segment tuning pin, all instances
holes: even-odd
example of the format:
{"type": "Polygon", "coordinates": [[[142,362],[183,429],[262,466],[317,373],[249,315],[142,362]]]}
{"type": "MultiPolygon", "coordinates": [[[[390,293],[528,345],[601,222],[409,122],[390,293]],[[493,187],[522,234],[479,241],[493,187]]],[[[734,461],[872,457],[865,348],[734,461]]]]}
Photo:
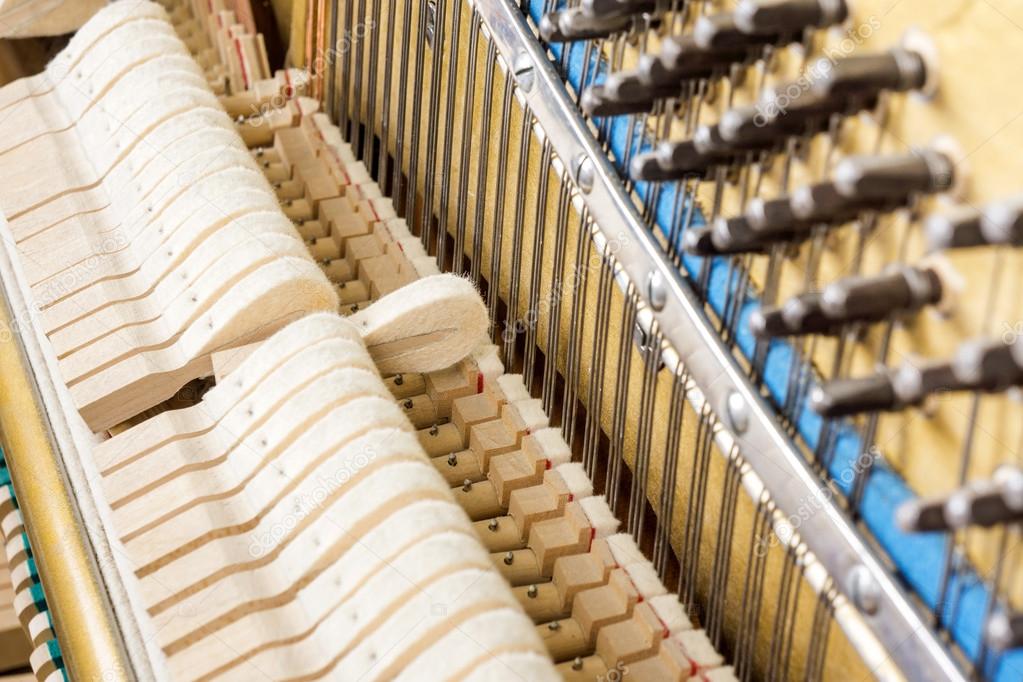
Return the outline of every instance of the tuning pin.
{"type": "Polygon", "coordinates": [[[605,116],[646,112],[652,111],[655,100],[679,96],[681,85],[674,83],[652,85],[648,84],[637,71],[624,71],[608,75],[604,83],[587,87],[581,98],[581,106],[589,116],[605,116]]]}
{"type": "Polygon", "coordinates": [[[590,85],[584,90],[580,102],[581,109],[589,116],[594,117],[619,116],[617,115],[645,113],[653,110],[655,102],[653,98],[627,98],[617,97],[610,93],[605,84],[590,85]]]}
{"type": "Polygon", "coordinates": [[[841,195],[858,201],[871,202],[904,202],[914,194],[929,194],[945,191],[952,187],[954,176],[954,163],[943,153],[932,150],[922,150],[903,155],[857,156],[844,158],[834,170],[833,177],[836,189],[841,195]]]}
{"type": "Polygon", "coordinates": [[[811,84],[812,92],[825,98],[873,98],[883,90],[900,92],[923,88],[927,79],[926,65],[923,58],[915,52],[902,48],[895,48],[883,53],[847,57],[834,61],[824,58],[811,67],[811,71],[820,75],[811,84]]]}
{"type": "Polygon", "coordinates": [[[738,216],[726,219],[722,218],[717,219],[712,226],[712,240],[716,248],[722,253],[736,254],[734,253],[762,252],[773,243],[786,240],[786,234],[772,234],[766,235],[753,230],[745,216],[738,216]]]}
{"type": "Polygon", "coordinates": [[[948,499],[944,496],[912,500],[903,504],[897,509],[895,518],[898,525],[904,532],[925,532],[946,531],[950,529],[949,523],[945,516],[945,504],[948,499]]]}
{"type": "Polygon", "coordinates": [[[631,178],[637,181],[658,182],[666,181],[677,179],[669,170],[665,170],[661,165],[656,151],[639,153],[635,155],[630,163],[630,174],[631,178]]]}
{"type": "Polygon", "coordinates": [[[1013,347],[998,341],[979,340],[967,342],[962,345],[953,358],[952,367],[955,376],[965,388],[990,392],[997,392],[1023,383],[1023,370],[1016,360],[1013,347]]]}
{"type": "Polygon", "coordinates": [[[811,392],[809,398],[811,408],[823,417],[835,418],[870,412],[898,410],[904,407],[895,391],[890,370],[883,370],[872,375],[857,378],[832,380],[815,387],[811,392]]]}
{"type": "Polygon", "coordinates": [[[591,16],[596,17],[649,14],[661,13],[671,8],[670,0],[581,0],[579,6],[582,11],[591,16]]]}
{"type": "Polygon", "coordinates": [[[752,52],[767,45],[778,43],[782,40],[778,34],[752,34],[744,32],[740,29],[733,14],[726,12],[701,16],[696,22],[693,29],[693,36],[697,45],[703,49],[716,51],[737,50],[744,50],[752,52]]]}
{"type": "Polygon", "coordinates": [[[1023,520],[1023,502],[1020,491],[1023,487],[1023,470],[1012,467],[1002,467],[994,480],[973,482],[951,495],[945,505],[945,515],[952,529],[961,529],[970,526],[990,527],[998,524],[1011,523],[1023,520]]]}
{"type": "Polygon", "coordinates": [[[792,212],[797,219],[812,224],[826,224],[839,225],[855,219],[861,214],[868,211],[884,212],[898,208],[908,202],[908,197],[884,201],[878,200],[866,200],[855,197],[850,197],[840,193],[834,182],[826,182],[801,187],[793,192],[790,201],[792,212]]]}
{"type": "Polygon", "coordinates": [[[802,231],[801,226],[805,224],[801,219],[797,218],[792,209],[791,198],[787,196],[771,199],[754,198],[747,203],[744,213],[751,228],[757,232],[766,233],[772,233],[788,231],[802,231]]]}
{"type": "Polygon", "coordinates": [[[752,312],[749,322],[750,331],[759,338],[772,338],[813,334],[833,334],[840,330],[840,326],[826,316],[821,306],[821,294],[810,292],[789,298],[781,307],[769,308],[760,308],[752,312]]]}
{"type": "Polygon", "coordinates": [[[630,164],[630,173],[632,178],[639,181],[658,181],[677,180],[690,177],[708,178],[716,167],[725,161],[718,157],[705,155],[697,150],[694,141],[662,142],[652,151],[636,155],[630,164]]]}
{"type": "Polygon", "coordinates": [[[605,38],[615,33],[627,30],[632,24],[632,16],[627,14],[615,14],[596,16],[584,12],[582,8],[576,7],[546,13],[540,20],[539,29],[541,38],[548,43],[556,43],[605,38]]]}
{"type": "Polygon", "coordinates": [[[665,37],[658,53],[641,56],[636,68],[646,83],[653,85],[664,84],[677,85],[683,81],[708,78],[716,71],[722,72],[731,64],[743,61],[746,57],[745,51],[714,51],[700,48],[691,35],[665,37]]]}
{"type": "Polygon", "coordinates": [[[982,213],[976,209],[968,206],[959,206],[948,212],[940,214],[932,214],[924,221],[924,230],[930,251],[934,251],[955,248],[966,248],[984,245],[987,243],[981,229],[982,213]]]}
{"type": "Polygon", "coordinates": [[[832,320],[844,322],[875,322],[889,317],[894,314],[912,312],[924,306],[937,303],[942,297],[941,281],[933,270],[907,266],[897,266],[880,275],[871,277],[855,276],[841,279],[827,286],[821,294],[821,306],[825,314],[832,320]]]}
{"type": "Polygon", "coordinates": [[[992,244],[1007,244],[1015,246],[1023,245],[1023,195],[986,205],[981,223],[981,231],[986,241],[992,244]]]}
{"type": "Polygon", "coordinates": [[[683,249],[690,254],[700,256],[710,256],[719,255],[712,242],[710,227],[701,227],[686,230],[683,236],[683,249]]]}
{"type": "Polygon", "coordinates": [[[762,135],[755,139],[748,139],[744,145],[735,145],[724,139],[719,125],[700,125],[693,135],[693,141],[697,150],[704,155],[715,156],[723,159],[736,156],[742,153],[749,152],[762,151],[777,146],[778,141],[775,136],[768,134],[762,135]]]}
{"type": "Polygon", "coordinates": [[[1002,651],[1023,647],[1023,615],[1018,614],[1012,615],[1002,612],[993,615],[987,625],[986,632],[988,641],[995,650],[1002,651]]]}
{"type": "MultiPolygon", "coordinates": [[[[860,378],[835,380],[825,383],[816,390],[811,400],[812,408],[824,417],[838,417],[873,411],[894,411],[922,404],[927,397],[939,392],[970,391],[998,392],[1013,386],[1023,385],[1023,370],[1014,357],[1015,348],[1000,342],[974,341],[963,345],[950,362],[934,362],[923,364],[905,363],[897,370],[886,369],[874,375],[860,378]],[[859,399],[861,393],[866,397],[859,399]]],[[[1023,356],[1023,348],[1018,353],[1023,356]]]]}
{"type": "Polygon", "coordinates": [[[892,377],[894,389],[900,406],[914,406],[922,404],[928,396],[942,391],[957,390],[964,390],[969,387],[963,385],[955,376],[952,363],[947,361],[921,363],[905,362],[899,368],[892,377]]]}
{"type": "Polygon", "coordinates": [[[702,256],[725,255],[754,252],[761,253],[771,242],[750,229],[749,224],[743,216],[729,218],[718,217],[709,227],[699,230],[688,230],[684,242],[684,248],[689,254],[702,256]],[[702,233],[697,237],[688,237],[698,232],[702,233]]]}
{"type": "Polygon", "coordinates": [[[751,34],[789,34],[798,32],[811,27],[824,27],[841,23],[848,17],[848,10],[844,0],[740,0],[735,9],[735,22],[741,31],[751,34]]]}

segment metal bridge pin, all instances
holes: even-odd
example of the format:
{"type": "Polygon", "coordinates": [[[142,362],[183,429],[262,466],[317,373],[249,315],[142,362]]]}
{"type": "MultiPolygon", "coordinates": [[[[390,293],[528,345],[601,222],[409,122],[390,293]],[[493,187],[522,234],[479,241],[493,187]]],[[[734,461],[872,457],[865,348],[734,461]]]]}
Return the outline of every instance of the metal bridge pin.
{"type": "Polygon", "coordinates": [[[528,587],[527,592],[527,596],[532,599],[538,597],[538,585],[533,584],[528,587]]]}
{"type": "Polygon", "coordinates": [[[472,488],[472,482],[469,478],[463,480],[462,489],[465,492],[469,492],[472,488]]]}
{"type": "Polygon", "coordinates": [[[457,466],[458,462],[457,454],[451,453],[447,459],[447,464],[451,467],[457,466]]]}
{"type": "Polygon", "coordinates": [[[499,522],[497,518],[494,518],[489,521],[488,526],[488,530],[492,532],[497,532],[499,526],[499,522]]]}
{"type": "Polygon", "coordinates": [[[504,564],[509,566],[513,564],[514,560],[514,554],[511,550],[505,554],[503,560],[504,564]]]}

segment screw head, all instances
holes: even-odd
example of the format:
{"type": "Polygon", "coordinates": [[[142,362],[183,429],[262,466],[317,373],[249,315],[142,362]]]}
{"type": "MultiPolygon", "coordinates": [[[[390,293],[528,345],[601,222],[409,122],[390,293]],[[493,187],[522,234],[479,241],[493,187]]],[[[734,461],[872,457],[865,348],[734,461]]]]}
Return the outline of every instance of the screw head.
{"type": "Polygon", "coordinates": [[[863,564],[853,567],[848,576],[848,585],[850,597],[859,610],[868,615],[876,615],[879,609],[881,594],[880,588],[868,569],[863,564]]]}
{"type": "Polygon", "coordinates": [[[647,298],[650,306],[656,312],[660,312],[665,307],[667,296],[667,292],[663,275],[658,270],[654,270],[648,275],[647,282],[647,298]]]}
{"type": "Polygon", "coordinates": [[[538,589],[537,585],[533,584],[528,587],[527,592],[527,596],[532,599],[538,597],[538,589]]]}
{"type": "Polygon", "coordinates": [[[488,529],[492,532],[496,532],[499,527],[499,523],[497,518],[494,518],[489,521],[488,525],[488,529]]]}
{"type": "Polygon", "coordinates": [[[526,52],[520,52],[514,60],[513,67],[516,81],[520,89],[527,93],[531,91],[535,83],[535,71],[532,60],[526,52]]]}
{"type": "Polygon", "coordinates": [[[572,164],[572,170],[574,179],[581,191],[585,194],[589,194],[593,189],[595,177],[595,169],[594,164],[587,153],[583,152],[575,157],[572,164]]]}
{"type": "Polygon", "coordinates": [[[514,552],[510,551],[506,553],[503,559],[504,564],[509,566],[513,564],[514,560],[514,552]]]}
{"type": "Polygon", "coordinates": [[[748,406],[743,396],[736,391],[731,391],[725,399],[724,413],[727,421],[727,426],[735,433],[741,435],[747,431],[749,424],[749,411],[748,406]]]}

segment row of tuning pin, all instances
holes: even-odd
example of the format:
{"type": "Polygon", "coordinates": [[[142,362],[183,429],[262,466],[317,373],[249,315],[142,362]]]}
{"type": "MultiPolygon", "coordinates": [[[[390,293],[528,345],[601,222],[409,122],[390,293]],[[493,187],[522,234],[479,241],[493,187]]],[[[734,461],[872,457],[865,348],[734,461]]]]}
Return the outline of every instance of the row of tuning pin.
{"type": "MultiPolygon", "coordinates": [[[[972,482],[949,494],[937,497],[913,500],[899,508],[896,518],[900,526],[908,532],[956,531],[971,527],[990,527],[1001,524],[1017,524],[1023,521],[1023,469],[1016,466],[1005,465],[996,470],[991,479],[972,482]]],[[[1004,610],[991,614],[985,627],[986,640],[994,649],[1002,651],[1023,646],[1023,614],[1014,614],[1004,610]]]]}
{"type": "MultiPolygon", "coordinates": [[[[820,60],[809,69],[813,79],[766,88],[757,104],[726,109],[716,124],[698,126],[688,141],[663,141],[632,158],[628,170],[633,180],[651,182],[719,179],[719,172],[789,150],[791,141],[828,131],[843,117],[876,108],[885,92],[932,91],[934,76],[924,55],[902,46],[881,53],[820,60]]],[[[913,207],[921,196],[946,192],[956,184],[955,161],[937,147],[900,155],[852,156],[838,163],[827,181],[804,186],[776,199],[752,198],[739,216],[716,218],[710,226],[686,230],[682,247],[692,255],[709,256],[770,253],[775,246],[801,243],[818,234],[869,216],[913,207]]],[[[634,69],[611,73],[603,83],[586,87],[579,100],[582,110],[595,117],[654,113],[660,103],[675,101],[699,91],[700,85],[761,60],[770,49],[802,41],[809,30],[841,24],[849,15],[844,0],[740,0],[733,11],[700,16],[689,34],[664,38],[657,53],[642,55],[634,69]]],[[[878,275],[845,277],[818,291],[795,296],[779,306],[759,309],[750,316],[751,331],[761,339],[817,334],[838,335],[852,324],[870,324],[910,315],[927,306],[939,306],[950,293],[933,261],[912,265],[892,265],[878,275]]],[[[956,390],[992,392],[1023,385],[1023,341],[974,341],[964,344],[951,360],[882,370],[872,376],[829,381],[811,391],[810,405],[825,418],[919,406],[931,394],[956,390]]],[[[898,521],[908,532],[942,531],[1023,521],[1023,469],[1003,466],[990,481],[974,482],[943,498],[913,501],[899,510],[898,521]]],[[[1023,246],[1023,195],[978,209],[964,206],[926,218],[923,228],[931,251],[992,245],[1023,246]]],[[[540,23],[541,36],[549,42],[606,38],[662,16],[674,3],[655,0],[584,0],[575,7],[548,13],[540,23]]],[[[988,642],[998,650],[1023,646],[1023,616],[1005,612],[993,614],[987,625],[988,642]]]]}
{"type": "MultiPolygon", "coordinates": [[[[880,411],[896,411],[922,405],[929,396],[961,391],[1000,392],[1023,385],[1023,339],[1002,338],[969,340],[949,359],[924,362],[907,361],[897,368],[885,368],[865,377],[830,380],[815,388],[810,395],[810,405],[822,416],[833,418],[880,411]]],[[[947,294],[937,267],[932,265],[894,266],[875,277],[848,277],[830,284],[820,292],[800,295],[775,308],[756,310],[749,321],[754,332],[764,337],[819,333],[836,333],[851,322],[874,322],[912,313],[928,305],[939,304],[947,294]]],[[[962,206],[927,218],[923,224],[930,251],[1000,245],[1023,246],[1023,194],[979,208],[962,206]]]]}

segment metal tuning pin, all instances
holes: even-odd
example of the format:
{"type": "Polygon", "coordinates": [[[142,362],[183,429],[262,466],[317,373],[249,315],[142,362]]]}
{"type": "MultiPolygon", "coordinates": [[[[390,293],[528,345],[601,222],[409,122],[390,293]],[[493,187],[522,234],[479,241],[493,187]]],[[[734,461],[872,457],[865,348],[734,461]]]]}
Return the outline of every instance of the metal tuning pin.
{"type": "Polygon", "coordinates": [[[689,254],[703,256],[730,255],[744,253],[763,253],[774,240],[769,235],[767,239],[752,230],[743,215],[729,218],[718,217],[710,227],[687,231],[683,246],[689,254]]]}
{"type": "Polygon", "coordinates": [[[909,266],[896,266],[886,270],[883,274],[871,277],[857,276],[843,278],[827,286],[821,294],[820,301],[823,312],[828,318],[837,322],[876,322],[898,314],[914,312],[925,306],[939,302],[942,296],[941,282],[934,270],[909,266]]]}
{"type": "Polygon", "coordinates": [[[849,57],[836,60],[822,59],[810,66],[808,72],[813,75],[810,88],[800,81],[784,84],[765,90],[757,106],[769,124],[787,118],[824,127],[833,115],[849,115],[874,107],[885,90],[899,92],[923,88],[926,84],[927,74],[923,59],[918,54],[900,48],[881,54],[849,57]]]}
{"type": "Polygon", "coordinates": [[[683,247],[686,252],[693,255],[702,256],[710,256],[719,255],[712,242],[710,227],[700,227],[686,230],[683,236],[683,247]]]}
{"type": "Polygon", "coordinates": [[[819,293],[809,292],[790,298],[782,306],[771,308],[761,308],[753,311],[750,317],[749,324],[751,332],[759,338],[774,338],[812,334],[834,334],[840,330],[840,326],[826,316],[821,306],[821,297],[819,293]]]}
{"type": "Polygon", "coordinates": [[[788,195],[773,199],[754,198],[747,203],[744,213],[751,228],[759,233],[768,234],[791,232],[808,232],[813,223],[807,223],[796,217],[793,211],[791,199],[788,195]]]}
{"type": "Polygon", "coordinates": [[[670,0],[580,0],[579,6],[581,10],[591,16],[597,17],[618,16],[624,15],[629,16],[660,13],[667,11],[671,6],[670,0]]]}
{"type": "Polygon", "coordinates": [[[901,407],[921,405],[928,396],[941,392],[967,389],[956,377],[951,362],[947,361],[941,361],[917,363],[907,361],[900,366],[893,377],[893,386],[901,407]]]}
{"type": "Polygon", "coordinates": [[[845,0],[740,0],[734,11],[736,25],[744,32],[751,34],[790,34],[809,28],[825,27],[841,23],[849,16],[845,0]]]}
{"type": "Polygon", "coordinates": [[[652,151],[636,155],[630,163],[630,174],[633,179],[639,181],[664,181],[695,177],[707,179],[717,167],[730,160],[719,156],[704,154],[698,150],[693,140],[681,142],[662,142],[652,151]]]}
{"type": "Polygon", "coordinates": [[[947,212],[929,216],[925,222],[924,227],[929,249],[933,251],[958,248],[966,248],[989,245],[1000,245],[1023,246],[1023,194],[1003,200],[991,203],[980,209],[969,206],[959,206],[947,212]]]}
{"type": "Polygon", "coordinates": [[[924,222],[924,231],[930,251],[981,246],[987,244],[981,228],[983,215],[981,211],[969,206],[958,206],[950,211],[943,213],[930,215],[924,222]]]}
{"type": "Polygon", "coordinates": [[[838,417],[874,411],[894,411],[922,404],[927,397],[939,393],[962,391],[1000,392],[1023,383],[1023,348],[996,341],[973,341],[962,345],[951,361],[941,361],[918,364],[906,362],[896,370],[887,369],[868,377],[829,381],[821,385],[811,398],[811,405],[821,416],[838,417]]]}
{"type": "Polygon", "coordinates": [[[766,232],[755,230],[752,226],[747,216],[742,215],[728,218],[718,217],[709,228],[710,241],[707,252],[701,252],[689,251],[695,255],[730,255],[746,253],[764,253],[774,244],[792,240],[797,234],[792,231],[787,232],[783,231],[766,232]]]}
{"type": "Polygon", "coordinates": [[[936,362],[921,364],[906,362],[897,369],[886,368],[869,376],[828,381],[817,387],[811,395],[811,407],[822,416],[834,418],[878,411],[894,411],[921,405],[927,397],[941,391],[966,389],[954,375],[951,362],[936,362]]]}
{"type": "Polygon", "coordinates": [[[955,175],[953,162],[943,153],[931,149],[902,155],[856,156],[843,159],[835,169],[832,181],[798,188],[792,195],[792,213],[800,220],[816,223],[840,224],[854,219],[860,214],[867,211],[884,212],[907,206],[918,195],[946,191],[952,187],[955,175]]]}
{"type": "Polygon", "coordinates": [[[872,375],[856,378],[831,380],[813,388],[809,397],[811,408],[821,416],[834,418],[879,411],[891,411],[901,409],[906,406],[901,402],[893,384],[891,370],[883,370],[872,375]]]}
{"type": "Polygon", "coordinates": [[[751,330],[755,335],[765,338],[814,334],[838,334],[845,325],[852,323],[870,323],[880,321],[898,314],[913,312],[926,305],[937,303],[941,299],[942,291],[940,280],[934,272],[928,269],[904,266],[897,266],[875,277],[847,277],[830,284],[820,293],[807,293],[789,299],[780,308],[755,311],[750,320],[751,330]]]}
{"type": "Polygon", "coordinates": [[[931,194],[946,191],[952,187],[955,175],[953,162],[946,154],[933,150],[920,150],[903,155],[857,156],[844,158],[835,168],[833,178],[837,191],[843,196],[859,202],[904,203],[916,194],[931,194]]]}
{"type": "Polygon", "coordinates": [[[660,14],[671,8],[671,0],[583,0],[578,6],[549,12],[541,18],[539,29],[541,37],[548,42],[566,42],[604,38],[616,33],[627,30],[633,25],[634,18],[646,14],[660,14]]]}
{"type": "Polygon", "coordinates": [[[792,42],[795,37],[790,35],[784,38],[776,33],[758,34],[745,33],[737,24],[735,15],[731,13],[719,13],[712,15],[704,15],[699,18],[693,28],[693,36],[697,45],[705,50],[714,51],[744,50],[750,53],[763,49],[767,45],[792,42]]]}
{"type": "Polygon", "coordinates": [[[604,38],[630,28],[633,22],[632,16],[627,14],[591,15],[579,7],[552,11],[542,17],[539,24],[540,38],[549,43],[555,43],[604,38]]]}
{"type": "Polygon", "coordinates": [[[1023,368],[1017,360],[1018,352],[1014,353],[1015,348],[1000,341],[991,341],[981,340],[968,342],[962,345],[953,358],[952,367],[955,378],[961,383],[962,388],[990,392],[997,392],[1023,384],[1023,368]]]}
{"type": "Polygon", "coordinates": [[[945,516],[953,529],[961,529],[970,526],[990,527],[998,524],[1013,523],[1023,520],[1023,470],[1010,466],[1002,466],[995,474],[993,480],[973,482],[951,495],[945,505],[945,516]]]}
{"type": "Polygon", "coordinates": [[[796,219],[808,224],[821,224],[840,225],[854,220],[863,213],[869,211],[876,211],[880,212],[892,210],[900,206],[900,202],[882,202],[860,201],[841,194],[833,182],[825,182],[797,188],[792,194],[790,200],[791,212],[796,219]]]}
{"type": "Polygon", "coordinates": [[[986,241],[990,244],[1005,244],[1015,246],[1023,245],[1023,194],[1009,199],[989,204],[985,206],[981,223],[981,231],[986,241]]]}
{"type": "Polygon", "coordinates": [[[609,116],[650,112],[657,100],[678,96],[681,86],[672,83],[653,85],[648,84],[637,71],[624,71],[608,75],[604,83],[588,86],[584,91],[580,101],[583,111],[591,116],[609,116]]]}
{"type": "Polygon", "coordinates": [[[812,82],[810,91],[819,96],[831,99],[845,98],[860,99],[874,99],[880,92],[887,91],[901,92],[923,88],[927,81],[927,68],[924,60],[918,53],[902,48],[895,48],[883,53],[853,56],[833,61],[826,59],[820,60],[810,68],[819,76],[812,82]]]}
{"type": "Polygon", "coordinates": [[[771,135],[769,130],[757,136],[751,136],[738,144],[733,143],[723,137],[720,125],[700,125],[694,133],[693,140],[697,149],[702,153],[708,155],[716,155],[723,158],[730,157],[735,157],[745,153],[766,151],[779,146],[778,136],[771,135]]]}
{"type": "Polygon", "coordinates": [[[768,118],[760,106],[745,106],[730,109],[723,113],[718,125],[721,137],[729,143],[737,147],[761,144],[768,140],[776,146],[780,146],[784,138],[789,137],[813,134],[822,130],[826,119],[793,115],[773,118],[768,118]]]}
{"type": "Polygon", "coordinates": [[[946,496],[915,499],[901,505],[896,511],[895,519],[898,525],[903,531],[912,533],[925,532],[948,531],[951,527],[945,515],[946,496]]]}
{"type": "Polygon", "coordinates": [[[972,526],[990,527],[998,524],[1013,523],[1023,520],[1023,470],[1012,466],[1003,466],[996,471],[992,480],[973,482],[948,495],[910,501],[900,507],[897,511],[896,519],[902,529],[908,532],[927,532],[957,530],[972,526]]]}
{"type": "Polygon", "coordinates": [[[692,35],[665,37],[658,53],[645,55],[639,59],[637,70],[646,83],[651,86],[668,85],[678,86],[686,81],[708,78],[715,73],[723,73],[730,64],[741,62],[747,58],[747,52],[743,50],[710,50],[700,47],[692,35]]]}
{"type": "Polygon", "coordinates": [[[1000,612],[993,615],[987,624],[986,633],[988,641],[995,650],[1002,651],[1023,647],[1023,615],[1000,612]]]}

